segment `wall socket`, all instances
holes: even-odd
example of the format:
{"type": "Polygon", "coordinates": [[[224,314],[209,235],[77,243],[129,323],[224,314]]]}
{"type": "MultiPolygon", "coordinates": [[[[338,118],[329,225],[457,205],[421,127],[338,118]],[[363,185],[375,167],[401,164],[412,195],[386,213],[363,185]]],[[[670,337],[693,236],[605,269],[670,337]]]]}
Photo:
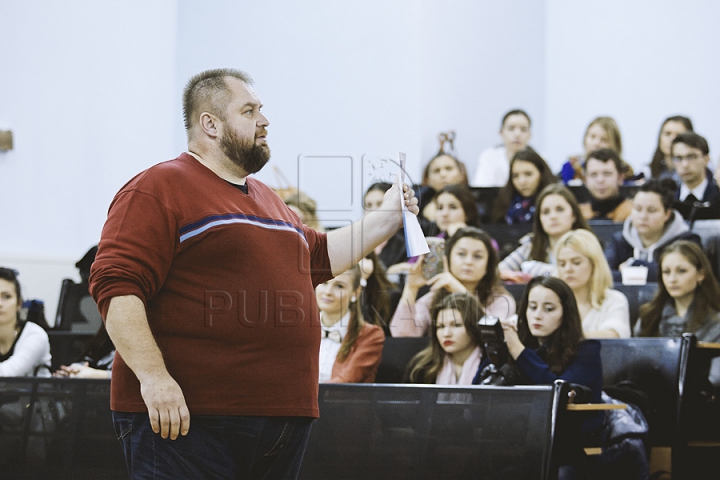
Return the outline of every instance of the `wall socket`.
{"type": "Polygon", "coordinates": [[[12,131],[8,130],[0,130],[0,151],[8,151],[13,149],[13,136],[12,131]]]}

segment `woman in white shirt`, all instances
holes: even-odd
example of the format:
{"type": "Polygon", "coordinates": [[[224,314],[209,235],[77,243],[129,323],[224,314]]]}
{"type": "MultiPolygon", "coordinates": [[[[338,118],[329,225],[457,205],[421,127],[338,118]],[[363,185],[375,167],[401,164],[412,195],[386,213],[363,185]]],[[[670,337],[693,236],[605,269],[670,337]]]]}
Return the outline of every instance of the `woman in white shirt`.
{"type": "Polygon", "coordinates": [[[501,124],[500,135],[503,141],[502,145],[484,150],[480,155],[473,180],[471,185],[475,187],[501,187],[507,183],[510,171],[510,161],[517,152],[526,148],[531,135],[531,119],[524,110],[510,110],[503,118],[501,124]]]}
{"type": "Polygon", "coordinates": [[[629,338],[631,334],[628,300],[624,294],[611,288],[613,284],[612,275],[599,240],[594,234],[586,230],[575,230],[567,233],[559,239],[555,248],[558,277],[570,286],[574,294],[582,322],[583,331],[585,338],[629,338]]]}
{"type": "Polygon", "coordinates": [[[374,381],[381,358],[385,335],[381,327],[366,322],[363,318],[360,296],[362,293],[360,265],[356,265],[346,272],[316,287],[316,298],[320,314],[322,338],[320,343],[319,370],[319,383],[370,383],[374,381]]]}
{"type": "Polygon", "coordinates": [[[32,376],[36,373],[40,376],[50,376],[51,358],[49,340],[46,332],[38,325],[32,322],[24,322],[19,320],[19,314],[22,304],[21,288],[17,278],[18,274],[16,270],[0,267],[0,377],[9,377],[32,376]],[[48,367],[42,369],[38,367],[48,367]]]}

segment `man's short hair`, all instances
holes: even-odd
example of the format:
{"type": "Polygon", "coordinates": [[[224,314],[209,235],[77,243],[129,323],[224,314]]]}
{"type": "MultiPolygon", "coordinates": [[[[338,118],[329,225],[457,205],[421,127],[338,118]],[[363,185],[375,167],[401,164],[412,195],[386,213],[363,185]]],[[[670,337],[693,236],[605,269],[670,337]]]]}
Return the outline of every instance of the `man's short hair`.
{"type": "Polygon", "coordinates": [[[594,159],[600,161],[604,163],[611,161],[614,163],[619,174],[623,174],[626,173],[626,168],[625,164],[621,159],[616,151],[612,149],[608,148],[603,148],[594,151],[588,155],[588,157],[583,167],[585,170],[587,167],[587,163],[590,159],[594,159]]]}
{"type": "Polygon", "coordinates": [[[703,155],[709,155],[709,146],[707,140],[703,137],[693,132],[686,132],[680,134],[676,136],[672,143],[672,147],[673,146],[678,143],[686,144],[689,147],[701,150],[703,155]]]}
{"type": "Polygon", "coordinates": [[[221,120],[225,120],[224,114],[230,99],[229,89],[224,77],[234,77],[249,85],[253,84],[249,74],[236,69],[224,68],[204,71],[192,77],[186,85],[183,94],[183,114],[186,131],[191,129],[194,119],[199,112],[206,111],[218,116],[221,120]]]}

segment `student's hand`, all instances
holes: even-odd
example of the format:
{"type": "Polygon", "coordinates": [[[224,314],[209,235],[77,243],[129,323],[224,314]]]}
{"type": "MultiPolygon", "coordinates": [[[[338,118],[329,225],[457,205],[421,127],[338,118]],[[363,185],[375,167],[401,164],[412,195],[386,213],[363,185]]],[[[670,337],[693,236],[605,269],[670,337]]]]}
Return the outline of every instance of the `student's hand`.
{"type": "Polygon", "coordinates": [[[408,274],[412,266],[409,262],[402,262],[390,266],[387,270],[387,274],[389,275],[404,274],[408,274]]]}
{"type": "Polygon", "coordinates": [[[462,228],[467,227],[467,224],[463,222],[458,222],[448,225],[447,230],[448,238],[453,236],[458,229],[462,228]]]}
{"type": "Polygon", "coordinates": [[[60,377],[75,377],[80,372],[82,368],[90,368],[88,362],[83,362],[81,363],[74,363],[68,366],[62,365],[57,371],[53,373],[53,376],[60,377]]]}
{"type": "Polygon", "coordinates": [[[525,348],[518,336],[516,323],[518,317],[514,315],[501,322],[503,333],[508,350],[513,359],[516,359],[525,348]]]}
{"type": "Polygon", "coordinates": [[[440,289],[444,289],[452,293],[467,292],[466,288],[455,276],[450,273],[447,257],[443,254],[443,269],[444,271],[434,276],[427,282],[431,291],[435,292],[440,289]]]}
{"type": "Polygon", "coordinates": [[[405,281],[405,288],[410,290],[416,292],[422,287],[427,284],[427,280],[424,277],[422,273],[422,266],[425,255],[420,255],[415,263],[409,264],[409,269],[406,276],[405,281]]]}

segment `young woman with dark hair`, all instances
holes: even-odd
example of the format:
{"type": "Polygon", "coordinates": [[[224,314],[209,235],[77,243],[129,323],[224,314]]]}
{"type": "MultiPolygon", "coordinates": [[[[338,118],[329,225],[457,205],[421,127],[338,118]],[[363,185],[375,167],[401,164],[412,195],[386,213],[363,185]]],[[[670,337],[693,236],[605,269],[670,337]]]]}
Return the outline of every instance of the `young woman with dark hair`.
{"type": "Polygon", "coordinates": [[[484,313],[476,297],[465,292],[458,292],[441,297],[432,306],[430,312],[432,322],[429,346],[415,355],[409,363],[407,378],[410,383],[417,383],[451,385],[470,385],[487,356],[483,350],[483,341],[481,332],[478,326],[478,321],[484,313]]]}
{"type": "Polygon", "coordinates": [[[459,228],[469,226],[480,227],[480,220],[476,200],[472,193],[467,186],[461,184],[444,186],[437,194],[434,199],[436,207],[436,218],[435,223],[442,237],[445,238],[451,236],[459,228]]]}
{"type": "Polygon", "coordinates": [[[700,246],[686,240],[678,240],[665,247],[659,259],[661,275],[658,284],[658,289],[652,301],[641,306],[639,312],[639,319],[635,326],[635,335],[645,337],[678,337],[687,332],[695,334],[699,341],[720,342],[720,287],[713,274],[711,265],[700,246]]]}
{"type": "Polygon", "coordinates": [[[557,182],[557,178],[553,174],[550,168],[542,157],[530,147],[528,147],[515,153],[510,163],[510,176],[506,184],[500,190],[494,202],[491,217],[492,223],[503,223],[507,224],[530,223],[534,219],[536,197],[546,186],[557,182]]]}
{"type": "MultiPolygon", "coordinates": [[[[520,304],[516,323],[508,320],[502,322],[504,336],[509,353],[515,365],[526,381],[531,384],[544,385],[552,384],[558,379],[588,387],[591,391],[591,403],[602,403],[602,387],[603,383],[602,366],[600,353],[601,345],[598,340],[588,340],[584,338],[581,321],[574,294],[566,283],[556,277],[535,277],[527,284],[520,304]]],[[[602,426],[602,415],[597,415],[583,422],[582,430],[585,435],[595,434],[602,426]]]]}
{"type": "Polygon", "coordinates": [[[41,376],[50,376],[51,356],[48,336],[43,328],[32,322],[21,321],[19,315],[22,304],[22,294],[17,271],[9,268],[0,267],[0,377],[41,376]]]}
{"type": "Polygon", "coordinates": [[[364,321],[360,299],[362,291],[360,265],[355,265],[346,272],[316,287],[316,298],[320,315],[322,335],[320,346],[320,357],[319,381],[334,383],[373,383],[381,359],[385,336],[381,328],[364,321]]]}
{"type": "Polygon", "coordinates": [[[694,131],[692,121],[687,116],[672,116],[665,119],[660,129],[658,136],[657,146],[651,161],[643,171],[646,179],[655,178],[653,179],[671,178],[679,184],[679,178],[675,173],[675,168],[671,159],[672,155],[671,148],[672,142],[678,134],[694,131]]]}
{"type": "Polygon", "coordinates": [[[652,179],[642,184],[633,198],[631,215],[624,221],[623,230],[615,234],[605,245],[605,253],[615,281],[621,281],[621,271],[627,266],[644,266],[648,268],[647,282],[656,282],[658,278],[658,269],[657,258],[663,247],[676,240],[689,240],[701,245],[701,240],[698,235],[690,232],[682,216],[673,208],[677,186],[673,180],[667,178],[660,180],[652,179]]]}
{"type": "Polygon", "coordinates": [[[581,320],[573,292],[566,283],[556,277],[535,277],[530,281],[525,289],[518,311],[517,321],[515,325],[510,321],[503,321],[503,328],[508,350],[520,371],[534,384],[552,384],[556,378],[584,385],[592,389],[594,402],[601,403],[602,379],[602,370],[600,358],[600,343],[595,340],[586,340],[583,334],[581,320]]]}
{"type": "Polygon", "coordinates": [[[492,239],[485,231],[472,227],[459,228],[445,243],[445,271],[427,279],[422,274],[422,257],[412,266],[406,279],[401,298],[390,325],[390,330],[393,336],[398,337],[402,336],[417,337],[430,335],[432,320],[430,313],[431,304],[449,293],[464,292],[473,292],[488,314],[503,319],[515,313],[515,301],[500,282],[498,271],[498,254],[492,244],[492,239]],[[416,300],[419,290],[427,284],[431,291],[416,300]]]}
{"type": "Polygon", "coordinates": [[[519,240],[520,246],[498,264],[502,280],[525,284],[531,277],[539,275],[553,275],[556,269],[555,265],[554,248],[557,241],[560,237],[569,231],[579,229],[589,230],[586,220],[582,216],[577,200],[571,191],[563,185],[558,183],[553,183],[544,188],[538,196],[536,212],[533,221],[533,231],[519,240]]]}

